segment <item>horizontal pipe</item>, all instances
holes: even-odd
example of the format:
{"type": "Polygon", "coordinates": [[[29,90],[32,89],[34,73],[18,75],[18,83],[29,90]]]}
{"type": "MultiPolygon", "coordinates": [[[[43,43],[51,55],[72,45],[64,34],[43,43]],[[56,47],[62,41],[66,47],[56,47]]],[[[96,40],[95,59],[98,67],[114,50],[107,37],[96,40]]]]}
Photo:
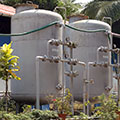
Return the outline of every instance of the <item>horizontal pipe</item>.
{"type": "Polygon", "coordinates": [[[40,59],[43,61],[56,62],[54,63],[62,62],[66,62],[66,63],[75,65],[78,64],[85,66],[86,64],[85,63],[80,61],[76,59],[61,59],[61,57],[57,56],[59,57],[53,56],[51,58],[46,56],[47,55],[43,56],[38,56],[35,58],[40,59]]]}
{"type": "Polygon", "coordinates": [[[71,41],[67,42],[62,41],[57,39],[52,39],[48,41],[49,44],[57,46],[62,45],[72,48],[76,48],[78,45],[75,43],[71,41]]]}
{"type": "Polygon", "coordinates": [[[111,52],[120,53],[120,49],[119,48],[111,49],[110,49],[107,47],[100,46],[97,50],[97,52],[111,52]]]}

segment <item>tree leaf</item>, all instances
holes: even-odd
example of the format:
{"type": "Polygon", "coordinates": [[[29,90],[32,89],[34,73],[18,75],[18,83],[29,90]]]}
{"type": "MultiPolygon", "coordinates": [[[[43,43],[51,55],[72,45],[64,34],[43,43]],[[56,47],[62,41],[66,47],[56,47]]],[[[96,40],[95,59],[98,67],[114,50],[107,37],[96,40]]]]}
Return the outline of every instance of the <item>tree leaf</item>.
{"type": "Polygon", "coordinates": [[[17,77],[15,73],[14,73],[10,70],[7,71],[15,78],[17,77]]]}
{"type": "Polygon", "coordinates": [[[8,60],[15,59],[15,58],[19,59],[19,57],[17,56],[11,56],[11,58],[10,56],[8,60]]]}
{"type": "Polygon", "coordinates": [[[118,20],[119,18],[120,20],[120,1],[118,0],[94,0],[90,2],[89,2],[82,11],[81,13],[82,13],[89,16],[91,19],[97,19],[102,20],[103,17],[110,17],[112,18],[112,22],[114,22],[118,20]]]}

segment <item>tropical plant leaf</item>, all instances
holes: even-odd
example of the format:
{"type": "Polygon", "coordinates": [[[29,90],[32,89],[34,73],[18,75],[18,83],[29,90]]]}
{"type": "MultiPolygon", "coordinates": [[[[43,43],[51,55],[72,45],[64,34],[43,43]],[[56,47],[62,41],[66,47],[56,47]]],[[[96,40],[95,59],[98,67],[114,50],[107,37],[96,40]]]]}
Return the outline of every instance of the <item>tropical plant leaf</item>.
{"type": "Polygon", "coordinates": [[[11,69],[11,71],[19,71],[19,69],[11,69]]]}
{"type": "Polygon", "coordinates": [[[8,60],[15,59],[15,58],[19,59],[19,57],[17,56],[12,56],[8,58],[8,60]]]}
{"type": "Polygon", "coordinates": [[[8,71],[15,79],[17,77],[15,73],[12,72],[12,70],[8,70],[8,71]]]}
{"type": "Polygon", "coordinates": [[[88,3],[82,11],[81,13],[88,15],[90,18],[94,19],[98,19],[100,20],[104,17],[111,17],[113,22],[118,21],[116,20],[120,19],[120,1],[118,0],[93,0],[92,2],[88,3]]]}
{"type": "Polygon", "coordinates": [[[8,51],[7,50],[7,44],[5,44],[1,47],[4,52],[8,51]]]}
{"type": "Polygon", "coordinates": [[[20,67],[17,65],[19,57],[14,55],[12,55],[13,49],[11,48],[12,42],[11,43],[7,45],[8,44],[4,44],[0,49],[0,75],[1,73],[0,78],[2,78],[4,80],[11,78],[12,75],[12,79],[13,78],[17,80],[19,80],[21,79],[17,76],[16,75],[14,72],[16,72],[20,70],[20,67]]]}
{"type": "Polygon", "coordinates": [[[12,75],[14,79],[19,80],[21,80],[21,78],[16,75],[16,74],[11,71],[13,70],[8,70],[8,72],[12,75]]]}

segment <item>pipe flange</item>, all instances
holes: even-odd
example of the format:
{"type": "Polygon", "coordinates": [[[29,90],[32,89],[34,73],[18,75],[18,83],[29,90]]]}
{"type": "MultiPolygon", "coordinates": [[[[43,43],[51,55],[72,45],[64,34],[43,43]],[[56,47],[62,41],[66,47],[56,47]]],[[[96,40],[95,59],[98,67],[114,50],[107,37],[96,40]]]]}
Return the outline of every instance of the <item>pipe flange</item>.
{"type": "Polygon", "coordinates": [[[61,84],[58,84],[56,87],[57,90],[61,90],[63,88],[61,84]]]}
{"type": "Polygon", "coordinates": [[[110,86],[106,86],[108,87],[105,87],[105,89],[108,93],[112,88],[110,86]]]}

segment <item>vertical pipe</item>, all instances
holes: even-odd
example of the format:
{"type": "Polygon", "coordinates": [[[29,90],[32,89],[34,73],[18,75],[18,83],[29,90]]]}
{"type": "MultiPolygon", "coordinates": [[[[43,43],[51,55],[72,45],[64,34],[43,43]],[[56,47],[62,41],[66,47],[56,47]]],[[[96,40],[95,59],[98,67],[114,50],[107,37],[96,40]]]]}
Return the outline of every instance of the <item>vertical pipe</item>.
{"type": "MultiPolygon", "coordinates": [[[[62,71],[63,79],[62,77],[63,81],[62,79],[63,85],[63,96],[65,95],[66,81],[65,76],[64,72],[65,74],[65,67],[66,69],[65,65],[66,65],[63,61],[62,63],[62,71]]],[[[63,44],[62,49],[62,58],[65,59],[65,46],[63,44]]],[[[63,26],[63,33],[62,34],[63,42],[65,42],[64,37],[65,39],[65,26],[63,26]]],[[[66,10],[65,13],[66,14],[66,10]]],[[[65,15],[65,16],[66,16],[67,15],[65,15]]]]}
{"type": "Polygon", "coordinates": [[[86,71],[87,73],[86,68],[86,64],[84,67],[84,71],[83,75],[84,73],[83,80],[83,111],[86,115],[86,105],[85,107],[86,99],[86,81],[85,83],[86,79],[86,71]]]}
{"type": "MultiPolygon", "coordinates": [[[[109,78],[108,82],[109,80],[109,85],[108,85],[111,89],[113,87],[112,82],[112,73],[113,75],[112,71],[112,67],[110,66],[108,66],[108,80],[109,78]]],[[[108,49],[112,49],[112,39],[110,35],[108,37],[111,39],[108,39],[108,49]]],[[[111,50],[108,54],[108,64],[111,65],[111,50]]],[[[108,94],[109,94],[109,93],[108,92],[108,94]]]]}
{"type": "Polygon", "coordinates": [[[118,78],[118,105],[120,108],[120,80],[118,78]]]}
{"type": "MultiPolygon", "coordinates": [[[[118,106],[120,106],[120,85],[119,72],[119,68],[117,68],[118,81],[118,106]]],[[[117,62],[119,65],[120,61],[120,57],[119,59],[120,56],[118,52],[117,58],[117,62]]]]}
{"type": "MultiPolygon", "coordinates": [[[[62,62],[62,78],[63,90],[63,97],[65,94],[65,85],[66,87],[65,81],[65,77],[64,72],[65,74],[64,68],[65,64],[66,63],[62,62]]],[[[62,48],[63,53],[62,57],[64,60],[64,44],[63,46],[63,50],[62,48]]]]}
{"type": "Polygon", "coordinates": [[[40,86],[39,81],[39,59],[40,58],[36,57],[36,109],[40,109],[40,89],[39,86],[40,88],[39,84],[40,86]]]}
{"type": "Polygon", "coordinates": [[[87,115],[89,115],[89,87],[90,75],[90,63],[88,62],[87,70],[88,68],[87,73],[87,82],[88,80],[87,89],[87,115]]]}
{"type": "Polygon", "coordinates": [[[99,63],[99,49],[97,49],[97,63],[99,63]]]}
{"type": "Polygon", "coordinates": [[[47,56],[50,57],[50,45],[48,41],[47,44],[47,56]]]}
{"type": "MultiPolygon", "coordinates": [[[[74,102],[73,89],[73,76],[71,76],[71,87],[72,99],[72,115],[74,115],[74,102]]],[[[74,49],[70,48],[70,57],[72,60],[73,56],[73,50],[74,49]]],[[[73,72],[73,65],[71,63],[70,67],[70,71],[73,72]]]]}
{"type": "MultiPolygon", "coordinates": [[[[61,87],[64,88],[62,87],[64,83],[63,83],[62,79],[63,81],[63,76],[62,71],[63,73],[63,66],[62,68],[63,64],[64,63],[58,62],[60,63],[56,63],[58,64],[58,69],[57,67],[58,71],[57,73],[58,75],[58,79],[57,83],[60,87],[59,91],[60,89],[61,91],[61,87]]],[[[61,92],[60,92],[61,94],[63,93],[61,92]]],[[[61,57],[61,56],[60,55],[60,57],[61,57]]]]}

